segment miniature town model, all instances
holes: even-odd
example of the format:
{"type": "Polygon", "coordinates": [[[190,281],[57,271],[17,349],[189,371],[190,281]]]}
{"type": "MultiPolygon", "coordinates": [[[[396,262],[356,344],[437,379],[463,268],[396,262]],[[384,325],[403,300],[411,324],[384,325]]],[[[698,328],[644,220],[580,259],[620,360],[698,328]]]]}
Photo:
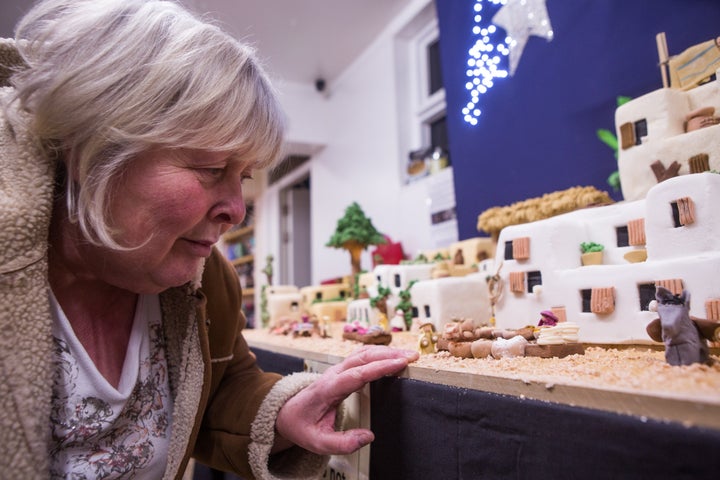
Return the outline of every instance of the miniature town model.
{"type": "Polygon", "coordinates": [[[720,269],[720,238],[714,232],[720,231],[720,216],[716,213],[720,198],[720,174],[702,173],[671,178],[651,188],[646,199],[576,211],[533,223],[507,227],[501,232],[495,262],[502,265],[499,275],[506,288],[495,306],[498,328],[518,328],[524,326],[542,310],[552,310],[559,318],[575,321],[580,327],[581,342],[602,344],[651,343],[645,326],[657,316],[647,308],[655,297],[656,286],[664,286],[677,295],[685,289],[693,293],[692,315],[715,320],[720,302],[720,284],[713,280],[720,269]],[[583,266],[580,245],[589,241],[604,244],[602,264],[583,266]]]}
{"type": "Polygon", "coordinates": [[[647,308],[655,296],[656,286],[665,286],[675,295],[686,289],[693,294],[692,315],[719,321],[720,285],[711,280],[720,265],[720,244],[716,234],[720,221],[716,210],[720,196],[720,175],[702,172],[720,169],[720,127],[714,113],[720,106],[720,88],[716,79],[690,89],[663,88],[621,105],[616,111],[616,129],[620,141],[619,170],[625,203],[579,210],[532,223],[508,226],[500,232],[495,262],[502,267],[498,275],[507,288],[495,307],[498,327],[516,328],[523,325],[540,310],[551,309],[560,317],[571,319],[581,324],[581,341],[593,343],[645,343],[650,341],[645,327],[656,315],[647,308]],[[600,265],[586,267],[577,253],[581,244],[603,245],[596,254],[602,258],[600,265]]]}
{"type": "MultiPolygon", "coordinates": [[[[720,268],[720,223],[720,176],[711,170],[720,170],[720,122],[714,112],[720,108],[720,87],[715,79],[687,88],[666,87],[627,102],[617,108],[616,129],[619,140],[619,173],[625,201],[612,204],[606,193],[580,186],[510,207],[520,216],[507,216],[500,207],[480,215],[478,224],[493,235],[489,238],[468,239],[438,251],[422,253],[418,261],[379,266],[355,277],[362,298],[352,298],[350,285],[339,285],[333,301],[320,292],[333,287],[306,287],[290,292],[268,292],[268,304],[276,323],[283,317],[296,321],[300,315],[345,322],[344,338],[382,343],[389,337],[392,322],[405,318],[407,328],[427,338],[429,328],[438,333],[437,350],[459,350],[458,356],[473,356],[512,347],[502,343],[512,339],[516,351],[535,356],[562,356],[583,352],[582,344],[651,344],[659,339],[648,334],[647,327],[658,315],[649,308],[660,286],[673,294],[692,293],[688,316],[720,322],[720,283],[714,280],[720,268]],[[545,212],[539,217],[523,217],[532,205],[545,212]],[[541,313],[556,319],[557,324],[542,325],[541,313]],[[466,339],[450,338],[461,324],[466,339]],[[450,346],[465,341],[477,342],[474,353],[471,344],[450,346]],[[382,309],[372,303],[381,297],[382,309]],[[377,338],[363,338],[368,332],[377,338]],[[550,212],[547,204],[558,207],[550,212]],[[311,299],[324,301],[312,305],[311,299]]],[[[340,221],[337,232],[344,231],[347,225],[340,221]]],[[[359,267],[353,255],[353,274],[359,267]]],[[[332,246],[347,248],[340,240],[332,246]]]]}
{"type": "Polygon", "coordinates": [[[714,76],[680,87],[674,84],[627,102],[617,108],[618,173],[625,200],[614,204],[608,194],[592,187],[575,187],[481,213],[477,229],[490,237],[467,239],[439,249],[425,251],[399,264],[381,264],[347,279],[343,297],[324,286],[299,288],[283,286],[268,287],[268,306],[277,336],[264,331],[248,331],[249,345],[324,361],[348,356],[363,343],[417,350],[421,355],[401,375],[410,379],[630,415],[700,427],[720,428],[720,217],[720,104],[720,86],[714,76]],[[343,304],[344,310],[328,310],[333,301],[343,304]],[[403,320],[408,331],[391,331],[403,320]]]}

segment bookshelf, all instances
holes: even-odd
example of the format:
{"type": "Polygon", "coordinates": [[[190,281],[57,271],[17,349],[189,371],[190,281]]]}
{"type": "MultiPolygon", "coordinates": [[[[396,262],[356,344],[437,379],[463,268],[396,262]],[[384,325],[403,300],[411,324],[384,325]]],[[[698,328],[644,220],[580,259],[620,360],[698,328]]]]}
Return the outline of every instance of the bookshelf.
{"type": "Polygon", "coordinates": [[[254,210],[252,204],[246,204],[247,211],[245,221],[227,232],[223,236],[223,252],[236,270],[242,290],[242,308],[248,322],[248,327],[255,327],[255,299],[254,263],[255,241],[254,210]]]}

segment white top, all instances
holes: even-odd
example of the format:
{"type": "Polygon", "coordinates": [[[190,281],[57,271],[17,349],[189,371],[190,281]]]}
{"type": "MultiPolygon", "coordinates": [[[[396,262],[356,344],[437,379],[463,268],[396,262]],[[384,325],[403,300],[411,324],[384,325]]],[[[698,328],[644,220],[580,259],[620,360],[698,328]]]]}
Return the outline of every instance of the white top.
{"type": "Polygon", "coordinates": [[[132,330],[118,387],[114,388],[101,374],[78,339],[56,299],[51,293],[50,298],[53,319],[54,361],[55,369],[51,416],[52,429],[51,458],[51,478],[84,478],[103,479],[136,478],[161,478],[166,468],[172,410],[158,295],[139,295],[132,330]]]}

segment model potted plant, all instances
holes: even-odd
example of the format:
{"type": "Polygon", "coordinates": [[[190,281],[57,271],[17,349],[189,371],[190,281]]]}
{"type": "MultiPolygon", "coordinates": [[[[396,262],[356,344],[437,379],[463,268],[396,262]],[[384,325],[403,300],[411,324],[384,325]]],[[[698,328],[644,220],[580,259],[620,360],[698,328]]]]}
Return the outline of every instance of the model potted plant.
{"type": "Polygon", "coordinates": [[[582,265],[597,265],[603,263],[603,254],[604,246],[600,244],[593,242],[582,242],[580,246],[582,251],[581,257],[582,265]]]}

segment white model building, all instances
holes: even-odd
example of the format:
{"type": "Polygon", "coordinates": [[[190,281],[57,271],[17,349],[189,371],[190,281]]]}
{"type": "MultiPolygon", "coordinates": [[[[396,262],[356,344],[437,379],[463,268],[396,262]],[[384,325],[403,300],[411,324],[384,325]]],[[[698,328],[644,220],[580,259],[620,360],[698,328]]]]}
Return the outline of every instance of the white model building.
{"type": "Polygon", "coordinates": [[[377,295],[376,286],[380,285],[391,290],[393,296],[397,296],[400,291],[406,290],[412,281],[426,280],[431,278],[432,271],[435,265],[432,263],[424,263],[421,264],[378,265],[373,269],[377,282],[373,289],[369,288],[371,296],[377,295]]]}
{"type": "Polygon", "coordinates": [[[716,279],[720,268],[720,174],[704,173],[670,178],[649,189],[646,199],[580,210],[535,222],[507,227],[500,232],[495,261],[496,265],[502,264],[500,275],[504,290],[496,306],[496,325],[501,328],[518,328],[529,324],[536,325],[542,310],[553,310],[560,319],[576,322],[580,327],[580,341],[588,343],[650,343],[645,326],[658,315],[647,308],[654,296],[656,285],[662,285],[677,293],[688,289],[692,298],[690,314],[696,317],[717,319],[720,302],[720,282],[716,279]],[[603,264],[582,266],[580,247],[582,241],[604,244],[603,264]]]}
{"type": "Polygon", "coordinates": [[[414,323],[421,325],[425,323],[432,323],[437,331],[442,331],[447,323],[456,319],[461,320],[468,319],[473,321],[477,326],[487,325],[490,319],[490,312],[488,296],[487,275],[483,273],[475,273],[460,277],[449,277],[419,281],[412,286],[410,291],[413,310],[414,323]]]}
{"type": "Polygon", "coordinates": [[[710,170],[720,170],[720,130],[715,112],[720,113],[720,80],[716,79],[686,91],[674,88],[662,88],[632,100],[617,108],[615,118],[616,131],[618,140],[618,169],[624,200],[631,201],[644,198],[650,188],[658,183],[658,175],[682,175],[710,170]],[[688,117],[699,116],[706,121],[711,121],[713,125],[693,130],[686,132],[688,117]]]}
{"type": "Polygon", "coordinates": [[[267,311],[269,316],[269,324],[272,328],[280,323],[287,321],[300,321],[302,313],[302,296],[298,288],[292,285],[271,285],[266,288],[267,311]]]}

